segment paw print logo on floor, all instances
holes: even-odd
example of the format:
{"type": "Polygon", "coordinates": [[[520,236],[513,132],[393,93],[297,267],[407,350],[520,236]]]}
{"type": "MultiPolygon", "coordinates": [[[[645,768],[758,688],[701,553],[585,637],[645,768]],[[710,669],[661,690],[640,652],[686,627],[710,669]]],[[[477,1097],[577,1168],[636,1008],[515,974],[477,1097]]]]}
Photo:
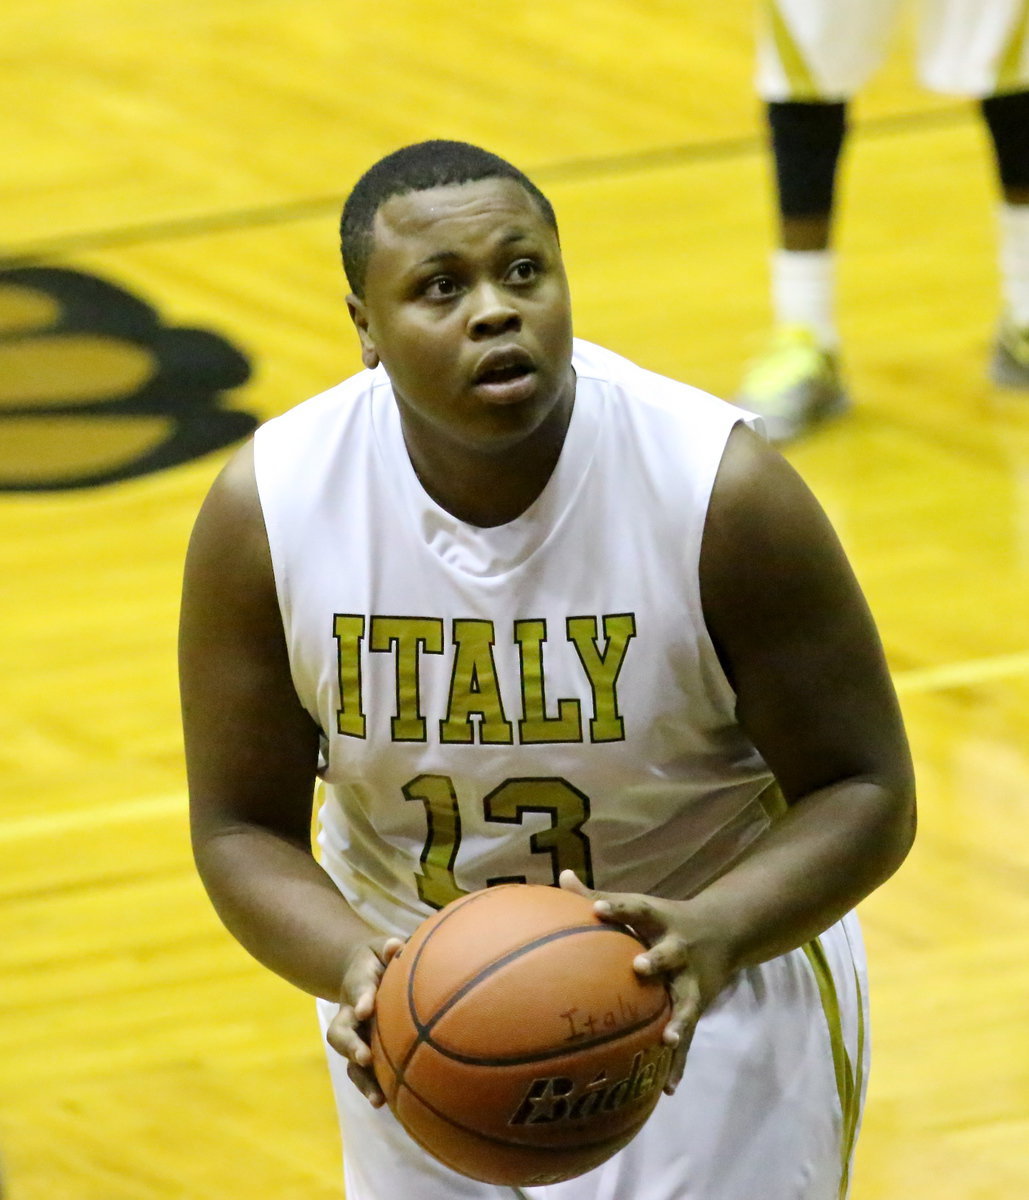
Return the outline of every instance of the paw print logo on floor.
{"type": "Polygon", "coordinates": [[[166,325],[151,305],[114,284],[85,273],[61,268],[25,267],[0,271],[0,491],[55,491],[91,487],[161,471],[243,440],[259,423],[253,415],[223,407],[224,394],[246,382],[252,372],[248,358],[214,331],[166,325]]]}

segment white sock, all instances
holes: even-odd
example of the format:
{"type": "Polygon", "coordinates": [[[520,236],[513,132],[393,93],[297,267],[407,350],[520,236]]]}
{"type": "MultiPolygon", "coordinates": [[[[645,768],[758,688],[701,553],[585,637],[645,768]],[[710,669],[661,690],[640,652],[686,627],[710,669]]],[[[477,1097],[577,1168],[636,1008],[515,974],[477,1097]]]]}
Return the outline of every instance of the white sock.
{"type": "Polygon", "coordinates": [[[1009,317],[1018,328],[1029,328],[1029,205],[1014,205],[1003,203],[999,211],[999,259],[1003,300],[1009,317]]]}
{"type": "Polygon", "coordinates": [[[778,250],[773,254],[771,268],[773,312],[778,325],[801,325],[812,329],[820,344],[827,349],[836,349],[840,343],[835,323],[835,256],[833,251],[827,249],[814,251],[778,250]]]}

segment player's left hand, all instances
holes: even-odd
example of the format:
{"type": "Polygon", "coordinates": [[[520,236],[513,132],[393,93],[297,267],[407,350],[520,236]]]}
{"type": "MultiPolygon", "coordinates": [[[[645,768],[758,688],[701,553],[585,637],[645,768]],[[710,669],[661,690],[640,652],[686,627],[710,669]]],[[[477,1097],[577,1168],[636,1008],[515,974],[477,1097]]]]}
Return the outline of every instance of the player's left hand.
{"type": "Polygon", "coordinates": [[[327,1042],[339,1053],[348,1059],[348,1076],[374,1107],[381,1107],[385,1102],[374,1074],[369,1043],[370,1022],[374,1012],[376,991],[386,964],[404,946],[400,938],[388,938],[355,947],[344,970],[339,1008],[327,1030],[327,1042]]]}
{"type": "Polygon", "coordinates": [[[681,1079],[690,1042],[700,1016],[729,981],[730,975],[725,948],[714,940],[703,938],[689,918],[689,902],[668,900],[635,893],[602,892],[586,888],[572,871],[564,870],[559,878],[561,887],[593,900],[595,913],[603,920],[630,926],[648,948],[634,959],[634,968],[642,976],[666,975],[672,1002],[672,1015],[663,1032],[664,1042],[677,1048],[664,1092],[672,1095],[681,1079]]]}

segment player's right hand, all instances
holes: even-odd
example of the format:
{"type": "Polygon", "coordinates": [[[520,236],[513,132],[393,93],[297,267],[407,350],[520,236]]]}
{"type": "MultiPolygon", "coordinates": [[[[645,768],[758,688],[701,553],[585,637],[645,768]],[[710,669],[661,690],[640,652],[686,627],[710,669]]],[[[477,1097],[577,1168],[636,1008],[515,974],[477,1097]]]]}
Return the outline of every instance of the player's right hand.
{"type": "Polygon", "coordinates": [[[628,925],[648,948],[634,960],[633,967],[642,977],[665,975],[672,1003],[672,1014],[663,1032],[664,1042],[673,1049],[673,1061],[664,1089],[667,1094],[673,1094],[681,1080],[689,1047],[699,1018],[729,980],[723,940],[712,935],[689,918],[690,902],[669,900],[637,893],[601,892],[587,888],[569,869],[560,875],[561,887],[593,900],[597,916],[606,921],[628,925]]]}
{"type": "Polygon", "coordinates": [[[404,943],[400,938],[389,938],[376,943],[359,946],[351,956],[343,973],[339,1010],[329,1025],[326,1037],[331,1047],[348,1060],[348,1076],[375,1108],[386,1103],[372,1070],[372,1055],[368,1040],[369,1023],[374,1011],[375,994],[386,965],[404,943]]]}

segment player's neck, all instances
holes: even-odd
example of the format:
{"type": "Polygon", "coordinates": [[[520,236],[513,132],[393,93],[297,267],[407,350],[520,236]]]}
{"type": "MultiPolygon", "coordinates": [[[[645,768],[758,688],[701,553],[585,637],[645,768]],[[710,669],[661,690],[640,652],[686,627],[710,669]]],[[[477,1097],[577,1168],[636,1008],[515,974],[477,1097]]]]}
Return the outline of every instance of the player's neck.
{"type": "Polygon", "coordinates": [[[436,503],[461,521],[484,529],[510,523],[526,511],[546,487],[561,454],[574,400],[574,395],[565,403],[559,404],[542,424],[527,437],[513,446],[502,449],[481,449],[457,443],[421,437],[404,421],[405,440],[413,467],[423,487],[436,503]]]}

